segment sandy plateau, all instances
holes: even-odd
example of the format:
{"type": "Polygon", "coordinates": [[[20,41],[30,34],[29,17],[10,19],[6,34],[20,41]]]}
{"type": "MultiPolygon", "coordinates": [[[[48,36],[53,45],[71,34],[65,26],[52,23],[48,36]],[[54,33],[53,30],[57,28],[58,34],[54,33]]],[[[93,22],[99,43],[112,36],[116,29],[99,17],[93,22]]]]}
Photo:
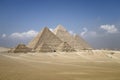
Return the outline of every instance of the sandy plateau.
{"type": "Polygon", "coordinates": [[[9,53],[5,52],[9,49],[4,48],[0,48],[0,80],[120,80],[120,51],[116,51],[100,50],[93,50],[77,52],[62,52],[44,53],[9,53]]]}

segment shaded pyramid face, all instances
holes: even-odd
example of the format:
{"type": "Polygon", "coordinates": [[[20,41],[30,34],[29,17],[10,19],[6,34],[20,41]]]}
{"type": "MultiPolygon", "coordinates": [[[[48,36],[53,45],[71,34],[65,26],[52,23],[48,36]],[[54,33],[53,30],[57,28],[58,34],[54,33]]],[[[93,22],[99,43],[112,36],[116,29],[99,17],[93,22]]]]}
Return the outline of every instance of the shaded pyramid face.
{"type": "Polygon", "coordinates": [[[73,43],[74,47],[75,48],[79,50],[84,49],[90,49],[91,48],[89,44],[81,37],[79,35],[75,35],[74,38],[74,45],[73,43]]]}
{"type": "Polygon", "coordinates": [[[62,42],[58,37],[57,38],[55,34],[50,31],[46,26],[32,41],[28,44],[28,48],[29,47],[33,49],[37,49],[36,48],[43,43],[47,44],[49,47],[54,49],[62,42]]]}
{"type": "Polygon", "coordinates": [[[56,36],[60,38],[63,42],[66,42],[72,47],[78,51],[82,49],[89,49],[90,47],[86,41],[84,39],[77,35],[74,36],[69,33],[62,25],[58,25],[54,30],[55,31],[53,31],[56,36]]]}
{"type": "Polygon", "coordinates": [[[59,50],[57,51],[66,52],[72,52],[76,50],[72,48],[67,42],[64,42],[60,44],[57,49],[59,50]]]}

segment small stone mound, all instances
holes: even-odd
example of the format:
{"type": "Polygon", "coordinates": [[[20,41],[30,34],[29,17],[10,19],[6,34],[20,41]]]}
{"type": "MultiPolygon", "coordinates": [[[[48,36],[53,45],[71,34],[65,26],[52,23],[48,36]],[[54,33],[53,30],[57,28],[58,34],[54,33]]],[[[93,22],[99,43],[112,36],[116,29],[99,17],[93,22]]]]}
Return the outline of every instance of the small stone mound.
{"type": "Polygon", "coordinates": [[[21,53],[26,53],[31,51],[31,49],[25,46],[27,45],[24,44],[18,44],[17,47],[13,48],[7,52],[21,53]]]}
{"type": "Polygon", "coordinates": [[[60,44],[57,50],[63,52],[72,52],[76,50],[72,48],[67,42],[64,42],[60,44]]]}

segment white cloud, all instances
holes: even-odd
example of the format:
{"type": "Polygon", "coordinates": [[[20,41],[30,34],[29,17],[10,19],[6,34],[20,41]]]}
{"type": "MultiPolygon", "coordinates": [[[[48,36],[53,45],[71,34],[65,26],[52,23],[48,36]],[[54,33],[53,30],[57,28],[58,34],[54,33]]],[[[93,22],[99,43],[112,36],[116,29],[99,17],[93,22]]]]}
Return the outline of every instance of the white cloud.
{"type": "Polygon", "coordinates": [[[98,36],[97,32],[93,31],[88,32],[88,34],[92,36],[94,36],[92,37],[98,36]]]}
{"type": "Polygon", "coordinates": [[[6,36],[6,34],[2,34],[2,38],[5,38],[6,36]]]}
{"type": "Polygon", "coordinates": [[[81,36],[85,36],[88,31],[88,29],[87,28],[83,28],[83,32],[81,32],[81,36]]]}
{"type": "Polygon", "coordinates": [[[1,35],[0,40],[0,45],[8,47],[13,47],[18,44],[21,43],[28,44],[29,40],[30,42],[32,38],[33,40],[33,36],[34,37],[39,33],[37,31],[33,30],[29,30],[29,31],[18,33],[20,32],[16,32],[9,35],[3,34],[1,35]]]}
{"type": "Polygon", "coordinates": [[[38,33],[39,32],[32,30],[28,30],[30,31],[20,33],[16,32],[17,33],[13,33],[9,36],[12,38],[18,38],[20,39],[24,38],[28,38],[35,37],[38,33]]]}
{"type": "Polygon", "coordinates": [[[96,31],[89,31],[87,28],[83,28],[83,32],[82,32],[79,34],[83,37],[94,37],[99,36],[96,31]]]}
{"type": "Polygon", "coordinates": [[[114,26],[116,25],[111,25],[105,24],[107,25],[101,25],[100,28],[106,31],[108,32],[106,33],[117,33],[118,31],[118,29],[114,26]]]}
{"type": "Polygon", "coordinates": [[[76,33],[75,33],[71,30],[68,32],[72,35],[76,35],[76,33]]]}
{"type": "MultiPolygon", "coordinates": [[[[110,34],[105,34],[98,31],[97,32],[95,31],[90,31],[86,28],[83,28],[83,32],[81,32],[81,36],[86,37],[100,37],[105,36],[110,34]]],[[[108,33],[119,33],[118,29],[114,26],[116,25],[111,25],[105,24],[107,25],[102,25],[101,24],[100,29],[104,30],[108,33]]]]}
{"type": "Polygon", "coordinates": [[[54,29],[50,28],[48,29],[53,32],[54,29]]]}

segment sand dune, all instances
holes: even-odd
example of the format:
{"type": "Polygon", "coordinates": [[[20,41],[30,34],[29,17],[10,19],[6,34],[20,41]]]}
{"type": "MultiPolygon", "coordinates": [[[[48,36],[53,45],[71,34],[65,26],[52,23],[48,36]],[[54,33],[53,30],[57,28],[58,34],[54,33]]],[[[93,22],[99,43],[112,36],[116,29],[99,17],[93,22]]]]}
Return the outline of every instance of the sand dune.
{"type": "Polygon", "coordinates": [[[10,48],[0,47],[0,52],[7,52],[9,49],[10,48]]]}
{"type": "MultiPolygon", "coordinates": [[[[10,53],[0,52],[0,80],[119,80],[120,78],[120,52],[118,51],[97,50],[92,50],[93,51],[70,52],[72,53],[61,52],[49,53],[10,53]]],[[[4,51],[8,49],[6,49],[1,48],[1,52],[3,49],[4,51]]]]}

